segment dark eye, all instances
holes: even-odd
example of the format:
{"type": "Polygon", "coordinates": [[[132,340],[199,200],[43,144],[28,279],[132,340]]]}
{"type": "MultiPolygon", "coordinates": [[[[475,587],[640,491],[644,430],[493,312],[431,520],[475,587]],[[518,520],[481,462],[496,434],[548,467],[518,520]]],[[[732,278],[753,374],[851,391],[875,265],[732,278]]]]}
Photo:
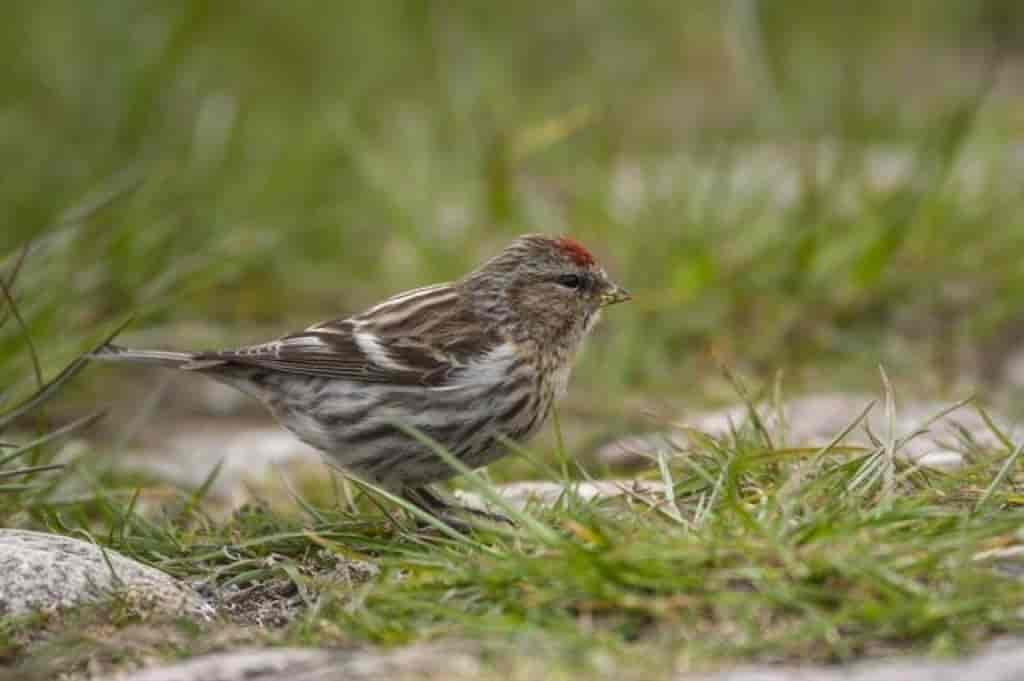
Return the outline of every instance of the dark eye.
{"type": "Polygon", "coordinates": [[[576,274],[565,274],[558,277],[557,282],[562,286],[572,289],[578,289],[582,287],[583,283],[582,277],[576,274]]]}

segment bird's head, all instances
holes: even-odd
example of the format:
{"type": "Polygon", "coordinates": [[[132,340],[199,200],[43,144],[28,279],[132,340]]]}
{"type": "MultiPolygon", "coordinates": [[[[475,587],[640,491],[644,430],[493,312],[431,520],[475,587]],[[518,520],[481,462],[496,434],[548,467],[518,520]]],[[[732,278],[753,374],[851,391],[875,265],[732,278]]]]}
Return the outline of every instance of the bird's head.
{"type": "Polygon", "coordinates": [[[476,311],[486,318],[497,318],[503,327],[513,329],[514,335],[543,344],[550,344],[571,353],[598,319],[601,309],[609,305],[630,300],[630,294],[612,280],[587,249],[572,238],[532,234],[519,237],[500,254],[469,275],[464,281],[481,294],[474,295],[476,311]]]}

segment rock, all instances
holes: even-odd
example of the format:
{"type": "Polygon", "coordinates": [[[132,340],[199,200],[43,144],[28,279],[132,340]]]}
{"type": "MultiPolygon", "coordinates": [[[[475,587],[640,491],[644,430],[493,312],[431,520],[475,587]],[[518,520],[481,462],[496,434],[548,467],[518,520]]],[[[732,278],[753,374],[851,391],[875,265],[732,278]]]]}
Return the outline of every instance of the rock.
{"type": "Polygon", "coordinates": [[[618,438],[599,447],[593,455],[596,460],[605,465],[617,468],[631,468],[652,467],[656,465],[659,451],[669,455],[687,448],[688,440],[681,430],[674,432],[657,432],[628,435],[618,438]]]}
{"type": "Polygon", "coordinates": [[[202,485],[220,464],[220,470],[209,491],[214,498],[231,499],[241,493],[245,482],[259,482],[282,471],[295,470],[316,466],[326,475],[330,474],[319,452],[299,441],[294,435],[272,423],[269,416],[267,425],[257,427],[247,426],[241,428],[220,422],[190,422],[178,432],[157,442],[148,443],[145,449],[129,453],[115,463],[119,469],[145,473],[182,487],[195,489],[202,485]]]}
{"type": "MultiPolygon", "coordinates": [[[[826,393],[794,399],[784,403],[782,419],[771,405],[760,405],[757,412],[777,445],[814,447],[825,445],[848,426],[874,398],[867,395],[830,394],[826,393]]],[[[949,414],[928,426],[927,432],[907,442],[896,451],[898,456],[921,465],[948,470],[959,468],[964,462],[962,432],[982,448],[1003,448],[1001,444],[974,408],[966,407],[949,414]]],[[[652,433],[625,437],[603,446],[594,454],[598,460],[610,466],[633,466],[650,465],[659,451],[673,452],[688,446],[688,436],[681,430],[676,432],[652,433]]],[[[722,436],[750,422],[748,408],[742,404],[722,409],[695,413],[680,420],[681,425],[715,436],[722,436]]],[[[909,436],[952,405],[935,401],[922,401],[897,405],[894,423],[895,437],[909,436]]],[[[888,426],[883,405],[879,399],[866,420],[873,433],[884,441],[888,436],[888,426]]],[[[847,436],[844,443],[850,445],[871,446],[862,422],[847,436]]],[[[1013,429],[1006,418],[990,414],[997,425],[1008,435],[1013,429]]]]}
{"type": "Polygon", "coordinates": [[[267,650],[251,649],[199,657],[185,662],[112,677],[107,681],[280,681],[375,681],[379,679],[435,679],[449,678],[472,679],[479,678],[481,670],[475,655],[450,646],[434,645],[413,645],[390,651],[362,650],[352,651],[284,648],[267,650]]]}
{"type": "Polygon", "coordinates": [[[958,452],[947,450],[938,450],[926,453],[917,458],[915,463],[920,466],[943,471],[955,471],[962,467],[964,463],[964,455],[958,452]]]}
{"type": "MultiPolygon", "coordinates": [[[[144,448],[130,452],[115,462],[117,470],[143,473],[181,487],[195,489],[204,484],[220,462],[220,471],[208,491],[208,496],[235,508],[250,498],[250,483],[278,482],[274,479],[284,476],[294,479],[305,475],[326,476],[331,475],[331,469],[318,451],[300,442],[289,432],[274,425],[263,427],[241,427],[193,420],[179,432],[161,439],[156,438],[144,448]]],[[[560,482],[524,482],[504,486],[502,493],[522,508],[531,497],[551,504],[565,491],[560,482]]],[[[636,483],[632,480],[620,481],[581,482],[576,489],[582,499],[623,495],[623,484],[630,488],[636,483]]],[[[644,489],[653,489],[650,483],[643,483],[644,489]]]]}
{"type": "Polygon", "coordinates": [[[982,564],[990,566],[994,570],[1007,576],[1018,578],[1024,578],[1024,546],[1012,546],[993,549],[976,554],[973,559],[982,564]]]}
{"type": "Polygon", "coordinates": [[[911,658],[889,661],[860,663],[844,667],[759,667],[696,675],[683,674],[676,677],[677,681],[962,681],[1016,681],[1024,677],[1024,644],[1020,641],[1009,641],[993,646],[977,655],[956,660],[924,659],[911,658]]]}
{"type": "Polygon", "coordinates": [[[336,660],[337,654],[327,650],[282,648],[265,650],[257,649],[244,649],[232,652],[202,656],[181,663],[148,669],[112,677],[110,681],[246,681],[275,680],[287,678],[293,681],[299,681],[307,675],[330,669],[336,660]]]}
{"type": "Polygon", "coordinates": [[[1024,349],[1020,349],[1015,351],[1006,358],[1003,365],[1003,378],[1008,385],[1014,388],[1019,388],[1024,387],[1024,349]]]}
{"type": "MultiPolygon", "coordinates": [[[[581,500],[588,501],[601,498],[607,499],[626,496],[631,497],[641,497],[655,501],[653,496],[663,494],[664,486],[661,482],[624,479],[580,482],[572,486],[574,492],[581,500]]],[[[564,484],[551,481],[525,481],[498,486],[496,490],[517,509],[524,509],[531,501],[546,505],[553,505],[570,492],[564,484]]],[[[462,490],[455,492],[459,501],[475,508],[489,508],[490,504],[478,493],[462,490]]]]}
{"type": "Polygon", "coordinates": [[[210,618],[214,610],[188,586],[163,572],[87,542],[65,536],[22,530],[0,529],[0,572],[4,577],[0,582],[0,616],[19,616],[38,611],[53,611],[78,605],[102,601],[115,595],[129,599],[132,604],[168,613],[210,618]]]}
{"type": "MultiPolygon", "coordinates": [[[[290,681],[368,681],[380,679],[406,680],[491,678],[488,665],[482,664],[470,645],[417,644],[393,650],[384,650],[252,649],[202,656],[183,662],[107,678],[103,681],[267,681],[283,679],[290,681]]],[[[671,677],[677,681],[961,681],[1014,681],[1024,677],[1024,647],[1019,640],[1008,640],[989,647],[978,654],[958,659],[904,658],[863,662],[840,666],[760,666],[698,674],[679,673],[671,677]]],[[[515,672],[532,669],[521,659],[501,661],[491,663],[519,678],[515,672]]],[[[541,668],[534,668],[534,674],[526,674],[522,678],[534,678],[541,668]]],[[[615,678],[611,672],[600,677],[615,678]]]]}

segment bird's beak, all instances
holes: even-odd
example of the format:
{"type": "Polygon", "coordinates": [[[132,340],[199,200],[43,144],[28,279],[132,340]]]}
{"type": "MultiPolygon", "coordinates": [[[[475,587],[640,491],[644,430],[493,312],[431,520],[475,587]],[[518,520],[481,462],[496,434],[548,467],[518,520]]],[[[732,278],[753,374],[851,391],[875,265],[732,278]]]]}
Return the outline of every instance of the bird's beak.
{"type": "Polygon", "coordinates": [[[611,282],[609,286],[601,295],[600,300],[602,307],[628,301],[632,299],[631,294],[625,289],[611,282]]]}

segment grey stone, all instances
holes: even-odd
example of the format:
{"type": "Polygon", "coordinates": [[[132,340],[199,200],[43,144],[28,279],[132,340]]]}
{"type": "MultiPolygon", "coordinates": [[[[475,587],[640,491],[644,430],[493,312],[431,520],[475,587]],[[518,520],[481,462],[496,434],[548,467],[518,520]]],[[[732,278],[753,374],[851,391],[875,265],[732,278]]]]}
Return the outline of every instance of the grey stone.
{"type": "Polygon", "coordinates": [[[684,674],[676,677],[678,681],[967,681],[1017,681],[1024,678],[1024,646],[1021,641],[1009,641],[992,647],[978,655],[952,660],[908,658],[889,661],[859,663],[841,667],[797,666],[748,668],[700,675],[684,674]]]}
{"type": "Polygon", "coordinates": [[[1024,546],[1013,546],[993,549],[976,554],[973,559],[981,564],[988,565],[993,569],[1005,575],[1017,578],[1024,578],[1024,546]]]}
{"type": "MultiPolygon", "coordinates": [[[[888,423],[881,400],[868,395],[824,393],[797,398],[784,403],[781,416],[773,405],[763,404],[757,407],[758,415],[778,444],[813,447],[826,445],[850,424],[873,399],[877,401],[866,420],[875,436],[884,441],[888,438],[888,423]]],[[[963,407],[928,425],[926,432],[903,444],[895,453],[898,457],[916,464],[946,470],[955,470],[964,464],[960,432],[966,432],[980,448],[1002,448],[1001,444],[974,408],[963,407]]],[[[669,452],[685,448],[689,441],[685,430],[642,434],[623,437],[599,448],[594,456],[602,462],[614,466],[634,466],[651,465],[659,451],[669,452]]],[[[722,409],[696,412],[678,420],[680,425],[714,436],[723,436],[749,422],[749,409],[741,404],[722,409]]],[[[893,435],[897,438],[909,436],[952,405],[934,400],[896,404],[893,435]]],[[[843,444],[871,446],[863,422],[846,437],[843,444]]],[[[997,425],[1011,437],[1014,429],[1007,419],[997,414],[990,414],[997,425]]]]}
{"type": "Polygon", "coordinates": [[[285,648],[268,650],[254,649],[202,656],[185,662],[112,677],[108,681],[266,681],[284,679],[291,681],[368,681],[380,679],[418,679],[479,678],[480,666],[475,655],[449,646],[433,645],[413,645],[392,651],[361,650],[353,651],[285,648]]]}
{"type": "Polygon", "coordinates": [[[245,500],[244,483],[262,481],[272,475],[299,470],[312,464],[320,468],[325,476],[330,474],[319,452],[296,439],[294,435],[270,422],[258,427],[229,428],[217,421],[198,423],[194,421],[188,427],[144,449],[129,453],[117,462],[118,469],[145,473],[186,488],[199,488],[220,465],[220,469],[209,491],[212,496],[238,502],[245,500]]]}
{"type": "Polygon", "coordinates": [[[960,469],[963,465],[965,460],[964,455],[959,452],[948,450],[936,450],[931,452],[927,452],[919,456],[915,462],[918,466],[925,467],[937,470],[950,471],[954,471],[960,469]]]}
{"type": "Polygon", "coordinates": [[[1004,365],[1003,377],[1007,384],[1015,388],[1019,388],[1024,387],[1024,348],[1012,352],[1005,360],[1004,365]]]}
{"type": "MultiPolygon", "coordinates": [[[[622,497],[641,498],[656,504],[656,496],[664,494],[664,486],[660,481],[618,480],[586,481],[573,484],[571,491],[580,499],[586,501],[622,497]]],[[[496,491],[515,508],[522,509],[532,502],[548,505],[554,504],[571,492],[564,483],[549,481],[526,481],[496,486],[496,491]]],[[[460,490],[455,493],[460,502],[476,508],[489,508],[490,504],[478,493],[460,490]]]]}
{"type": "Polygon", "coordinates": [[[190,587],[161,571],[90,543],[70,537],[24,530],[0,529],[0,573],[4,576],[0,583],[0,615],[17,616],[39,611],[53,611],[78,605],[102,601],[116,594],[141,607],[169,613],[209,618],[214,612],[190,587]]]}
{"type": "Polygon", "coordinates": [[[308,673],[330,669],[337,656],[329,650],[282,648],[278,649],[244,649],[231,652],[201,656],[176,664],[156,667],[111,677],[111,681],[253,681],[287,678],[291,681],[298,681],[308,673]]]}
{"type": "MultiPolygon", "coordinates": [[[[184,662],[108,677],[103,681],[266,681],[281,679],[292,681],[367,681],[379,679],[460,679],[495,678],[479,660],[478,654],[468,645],[419,644],[393,650],[247,649],[198,657],[184,662]]],[[[1024,677],[1024,647],[1019,640],[1006,640],[974,655],[956,659],[906,657],[833,666],[768,665],[705,673],[684,672],[671,676],[677,681],[962,681],[1015,681],[1024,677]]],[[[521,669],[522,659],[510,664],[521,669]]],[[[614,678],[612,670],[600,677],[614,678]]]]}

